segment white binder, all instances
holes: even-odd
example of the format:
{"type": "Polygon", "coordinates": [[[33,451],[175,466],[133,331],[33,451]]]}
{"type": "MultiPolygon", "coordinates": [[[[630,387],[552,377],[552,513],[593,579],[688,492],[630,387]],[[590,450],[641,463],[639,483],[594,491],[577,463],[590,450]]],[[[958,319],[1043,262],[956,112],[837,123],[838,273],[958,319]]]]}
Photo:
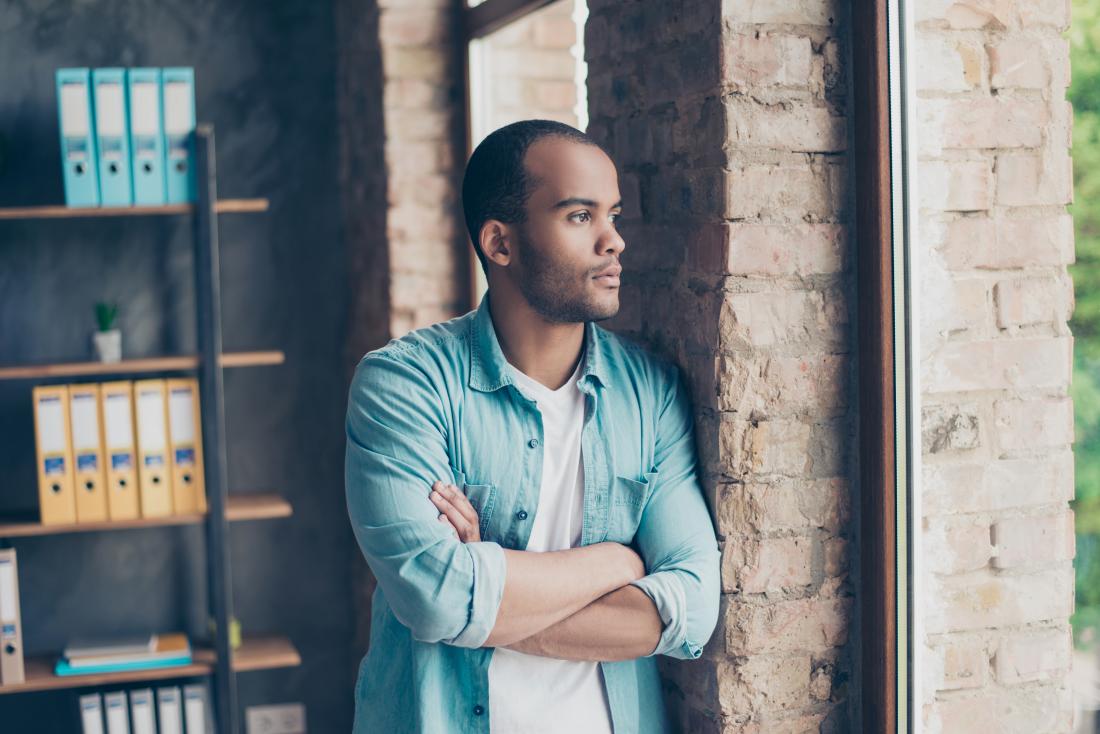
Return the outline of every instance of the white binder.
{"type": "Polygon", "coordinates": [[[131,716],[133,727],[133,734],[157,734],[153,708],[153,695],[151,689],[140,689],[130,691],[131,716]]]}
{"type": "Polygon", "coordinates": [[[17,562],[15,549],[0,549],[0,685],[22,684],[25,680],[24,659],[22,643],[17,562]]]}
{"type": "Polygon", "coordinates": [[[180,694],[180,689],[176,687],[157,688],[157,694],[159,729],[159,734],[183,734],[183,727],[180,694]]]}
{"type": "Polygon", "coordinates": [[[100,694],[91,694],[80,697],[79,702],[83,734],[104,734],[101,699],[100,694]]]}
{"type": "Polygon", "coordinates": [[[184,714],[187,734],[207,734],[207,717],[206,688],[202,684],[184,686],[184,714]]]}
{"type": "Polygon", "coordinates": [[[130,734],[126,691],[116,691],[103,694],[107,727],[107,734],[130,734]]]}

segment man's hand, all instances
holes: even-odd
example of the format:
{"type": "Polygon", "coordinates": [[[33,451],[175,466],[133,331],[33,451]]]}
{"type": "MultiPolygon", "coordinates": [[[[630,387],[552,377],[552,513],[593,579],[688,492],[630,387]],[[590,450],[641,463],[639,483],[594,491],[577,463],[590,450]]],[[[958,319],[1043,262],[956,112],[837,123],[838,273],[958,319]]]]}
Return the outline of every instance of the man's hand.
{"type": "MultiPolygon", "coordinates": [[[[480,542],[479,517],[466,496],[453,485],[442,481],[437,481],[432,486],[430,497],[440,513],[438,520],[449,525],[457,538],[463,542],[480,542]]],[[[603,545],[617,545],[630,569],[630,577],[624,583],[644,577],[646,573],[645,563],[632,544],[629,546],[608,542],[603,545]]]]}
{"type": "Polygon", "coordinates": [[[453,485],[442,481],[437,481],[432,486],[433,490],[430,494],[430,498],[440,512],[439,521],[449,525],[457,538],[465,543],[480,542],[479,517],[466,496],[453,485]]]}

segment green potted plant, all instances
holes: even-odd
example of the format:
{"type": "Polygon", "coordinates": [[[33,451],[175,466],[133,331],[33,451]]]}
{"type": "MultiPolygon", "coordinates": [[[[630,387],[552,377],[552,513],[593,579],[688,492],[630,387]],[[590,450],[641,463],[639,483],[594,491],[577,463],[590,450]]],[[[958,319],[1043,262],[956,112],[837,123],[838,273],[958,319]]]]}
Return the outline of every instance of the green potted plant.
{"type": "Polygon", "coordinates": [[[100,302],[95,304],[95,311],[98,330],[93,336],[93,341],[96,354],[101,362],[117,362],[121,360],[121,331],[115,326],[118,310],[118,304],[100,302]]]}

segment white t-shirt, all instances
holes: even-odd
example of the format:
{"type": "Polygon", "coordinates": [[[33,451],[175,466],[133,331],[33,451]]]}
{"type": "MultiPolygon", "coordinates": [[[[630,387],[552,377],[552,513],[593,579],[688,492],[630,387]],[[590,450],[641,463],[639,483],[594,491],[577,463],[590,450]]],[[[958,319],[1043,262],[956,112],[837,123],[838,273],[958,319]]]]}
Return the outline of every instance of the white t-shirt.
{"type": "MultiPolygon", "coordinates": [[[[493,734],[611,734],[612,726],[605,686],[598,662],[563,660],[527,654],[503,648],[495,648],[488,670],[490,726],[493,734]]],[[[544,433],[544,459],[537,510],[528,512],[533,523],[526,550],[540,552],[567,549],[579,545],[582,531],[584,475],[581,450],[581,440],[586,396],[577,388],[583,357],[568,381],[557,390],[551,390],[508,363],[507,367],[521,393],[535,400],[542,416],[544,433]]]]}

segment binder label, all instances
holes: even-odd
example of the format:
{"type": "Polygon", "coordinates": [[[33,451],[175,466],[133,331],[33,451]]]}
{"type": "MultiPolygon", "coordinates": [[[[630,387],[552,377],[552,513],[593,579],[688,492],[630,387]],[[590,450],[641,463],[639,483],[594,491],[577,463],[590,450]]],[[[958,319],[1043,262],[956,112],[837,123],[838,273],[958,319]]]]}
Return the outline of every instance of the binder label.
{"type": "Polygon", "coordinates": [[[133,466],[131,454],[127,453],[117,453],[111,455],[111,466],[113,470],[128,469],[132,469],[133,466]]]}
{"type": "Polygon", "coordinates": [[[14,637],[16,629],[14,623],[5,623],[0,630],[0,636],[6,639],[14,637]]]}
{"type": "Polygon", "coordinates": [[[122,156],[122,144],[120,139],[101,139],[99,151],[101,156],[110,160],[119,160],[122,156]]]}
{"type": "Polygon", "coordinates": [[[194,465],[195,463],[194,448],[178,448],[175,452],[175,460],[177,465],[194,465]]]}
{"type": "Polygon", "coordinates": [[[65,473],[64,462],[64,457],[46,457],[44,460],[44,473],[47,475],[62,475],[65,473]]]}
{"type": "Polygon", "coordinates": [[[66,144],[66,156],[69,161],[82,161],[87,159],[89,147],[86,140],[80,139],[67,139],[66,144]]]}
{"type": "Polygon", "coordinates": [[[164,466],[164,459],[163,455],[156,454],[158,455],[148,455],[144,457],[144,463],[146,467],[155,466],[164,466]]]}
{"type": "Polygon", "coordinates": [[[97,468],[97,458],[95,454],[78,454],[76,458],[77,467],[78,471],[95,471],[97,468]]]}
{"type": "Polygon", "coordinates": [[[79,143],[81,148],[86,147],[86,137],[90,131],[90,123],[89,108],[87,102],[87,88],[84,82],[66,82],[61,85],[61,126],[63,135],[70,146],[79,143]]]}

